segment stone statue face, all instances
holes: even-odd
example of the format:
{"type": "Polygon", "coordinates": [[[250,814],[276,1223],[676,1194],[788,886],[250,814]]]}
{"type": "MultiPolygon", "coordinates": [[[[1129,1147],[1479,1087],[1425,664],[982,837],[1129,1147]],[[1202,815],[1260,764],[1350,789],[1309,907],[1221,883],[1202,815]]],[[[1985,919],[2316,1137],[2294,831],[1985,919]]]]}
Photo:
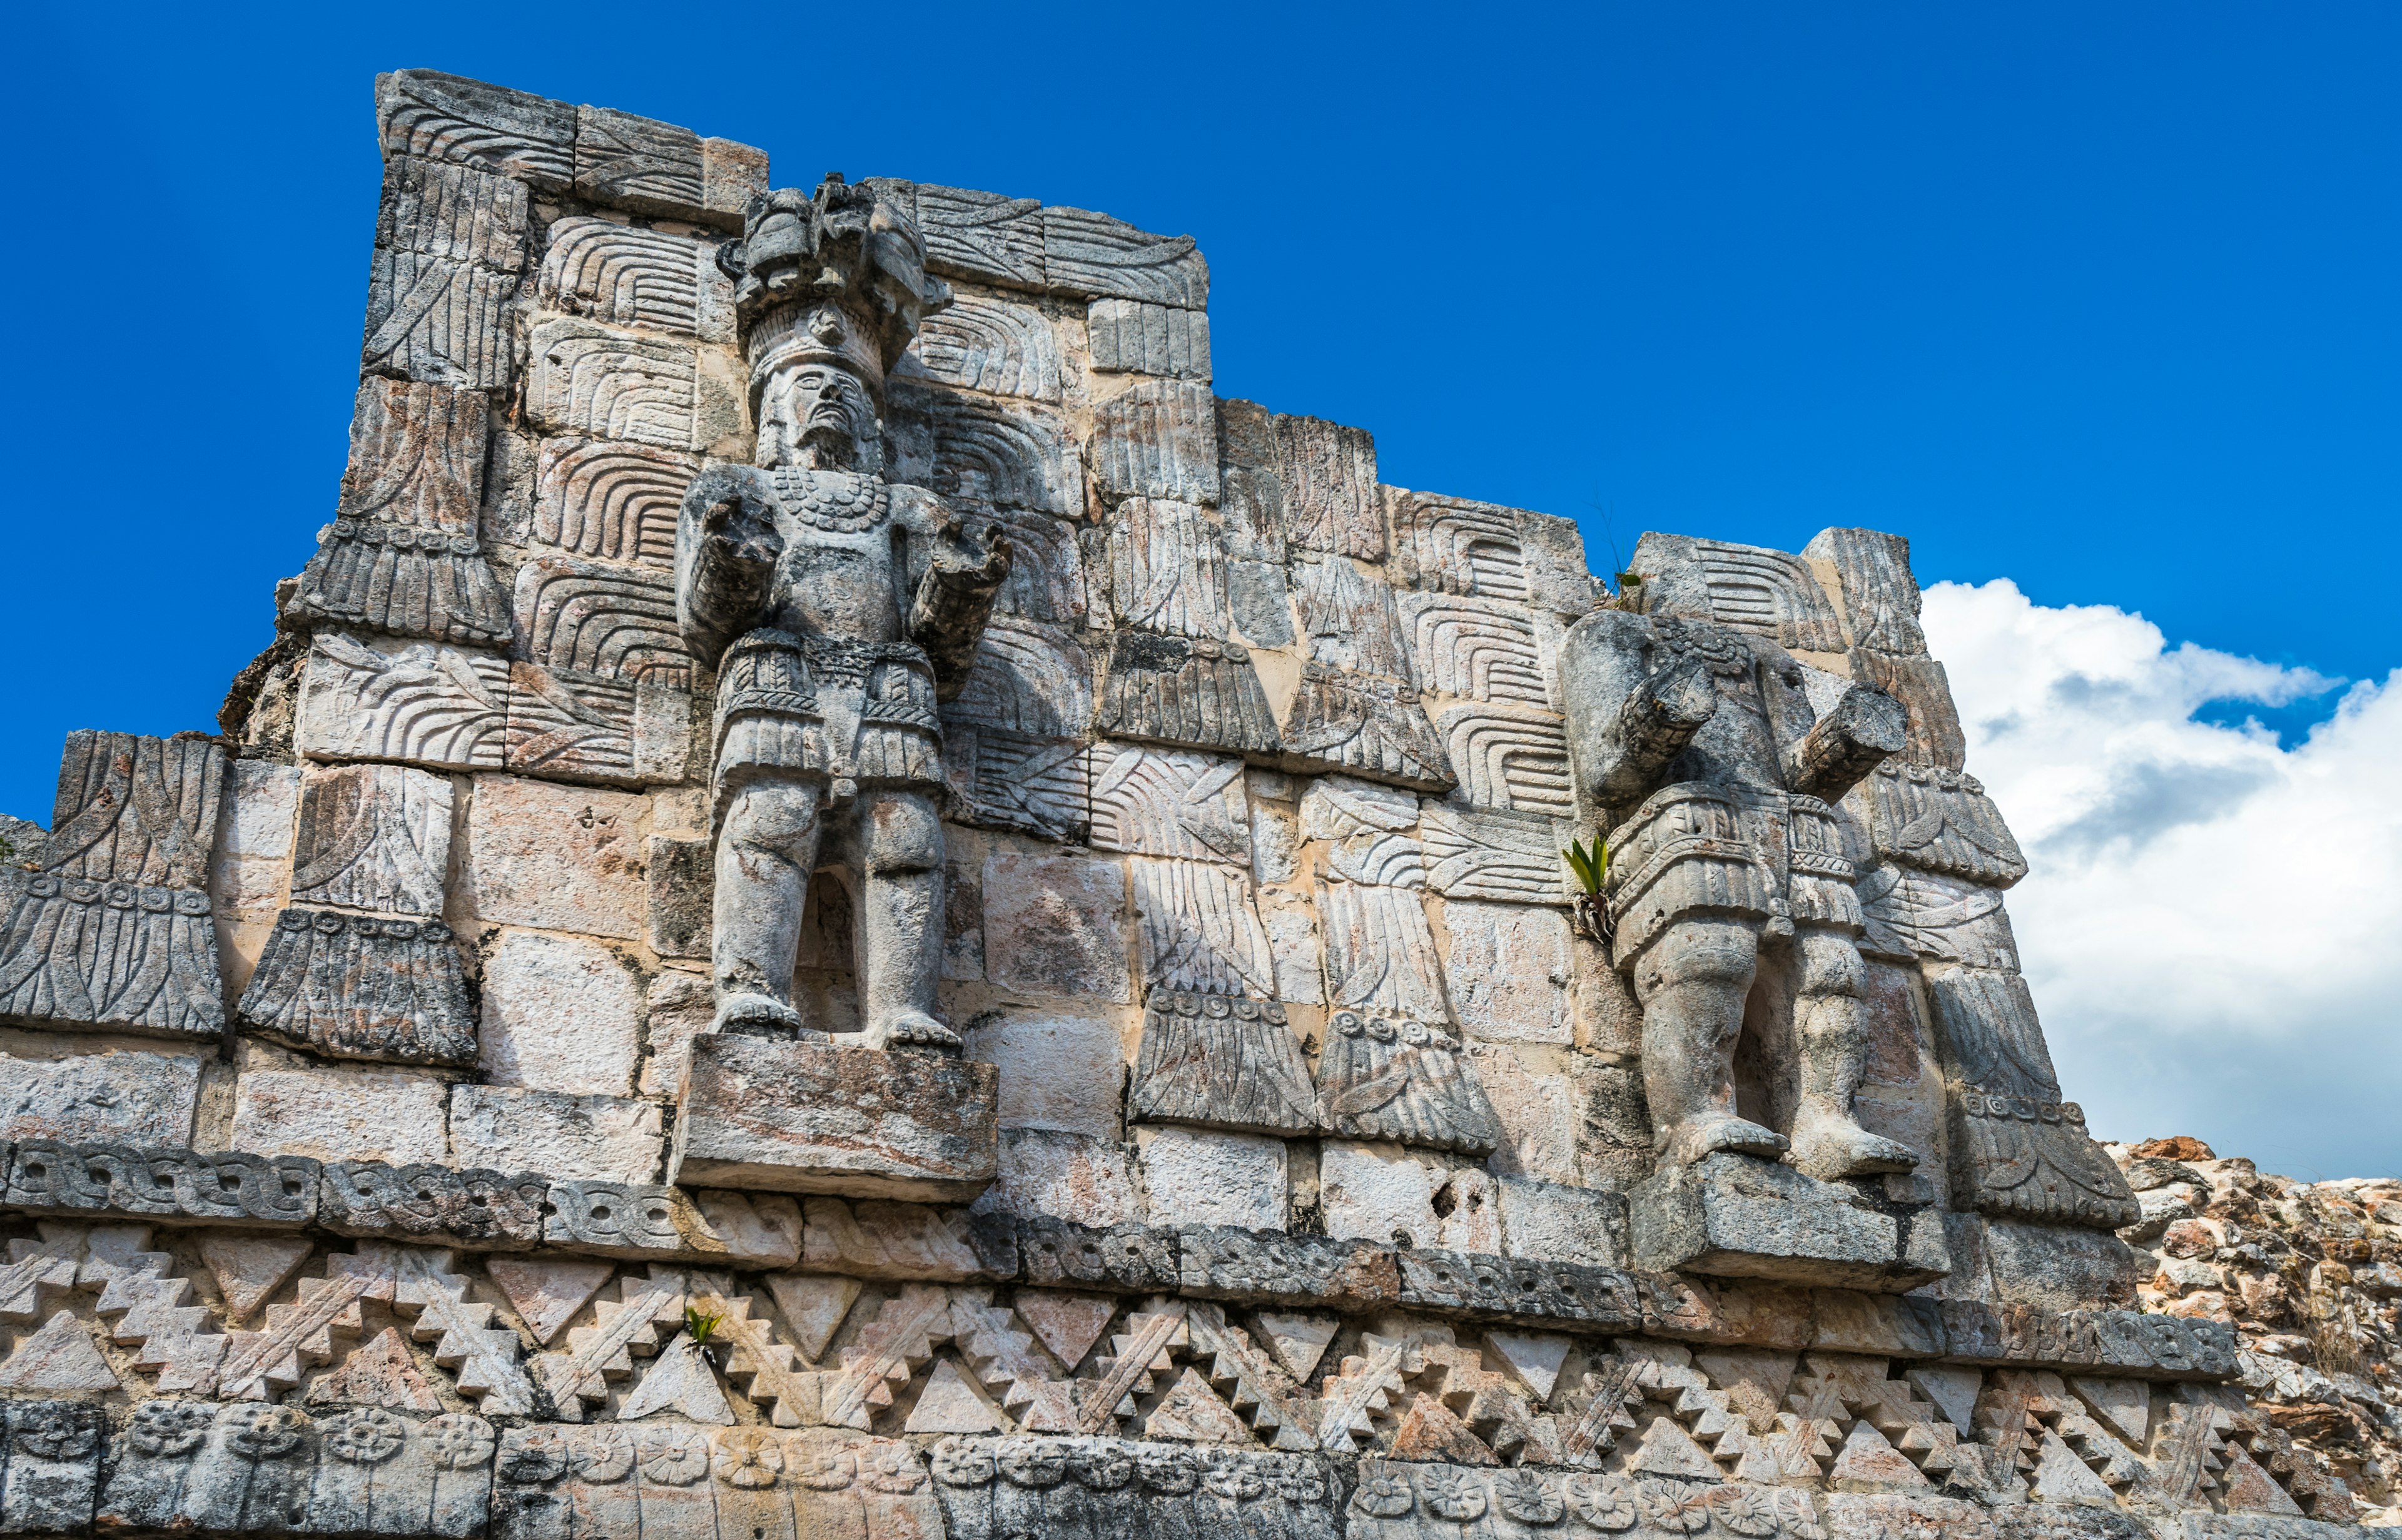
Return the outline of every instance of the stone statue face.
{"type": "Polygon", "coordinates": [[[812,362],[777,371],[762,392],[756,461],[761,466],[797,465],[814,469],[871,473],[880,469],[880,431],[875,403],[863,381],[849,370],[832,364],[812,362]]]}

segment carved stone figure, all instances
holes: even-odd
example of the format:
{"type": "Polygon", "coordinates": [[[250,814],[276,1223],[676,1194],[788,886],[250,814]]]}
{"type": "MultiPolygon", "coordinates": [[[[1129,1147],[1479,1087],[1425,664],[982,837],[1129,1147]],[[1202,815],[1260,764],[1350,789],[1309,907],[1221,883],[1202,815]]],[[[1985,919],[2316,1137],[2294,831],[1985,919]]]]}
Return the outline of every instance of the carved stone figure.
{"type": "MultiPolygon", "coordinates": [[[[1670,1162],[1688,1164],[1718,1151],[1775,1159],[1791,1147],[1790,1164],[1819,1179],[1908,1171],[1917,1162],[1910,1148],[1863,1130],[1851,1110],[1864,1053],[1862,917],[1841,827],[1830,804],[1904,744],[1903,712],[1890,695],[1854,686],[1822,719],[1813,712],[1801,667],[1774,642],[1703,622],[1605,610],[1576,624],[1564,643],[1562,666],[1574,777],[1581,807],[1607,833],[1613,859],[1607,890],[1616,966],[1629,974],[1643,1010],[1642,1053],[1646,1090],[1660,1149],[1670,1162]],[[1736,1056],[1750,1003],[1765,1056],[1798,1059],[1788,1136],[1736,1112],[1736,1056]]],[[[1774,1086],[1764,1088],[1762,1116],[1783,1100],[1774,1086]]]]}
{"type": "Polygon", "coordinates": [[[925,242],[908,213],[873,190],[829,176],[812,197],[787,189],[752,201],[742,240],[720,255],[737,280],[737,320],[747,352],[757,441],[753,464],[707,463],[683,500],[675,562],[678,621],[696,655],[719,669],[711,788],[715,854],[712,958],[720,1029],[801,1028],[790,987],[809,878],[822,861],[837,868],[855,891],[863,1045],[958,1043],[933,1011],[945,916],[938,706],[963,689],[994,595],[1010,570],[1009,544],[995,526],[970,527],[930,491],[884,479],[883,382],[926,314],[949,303],[948,286],[924,276],[925,242]]]}

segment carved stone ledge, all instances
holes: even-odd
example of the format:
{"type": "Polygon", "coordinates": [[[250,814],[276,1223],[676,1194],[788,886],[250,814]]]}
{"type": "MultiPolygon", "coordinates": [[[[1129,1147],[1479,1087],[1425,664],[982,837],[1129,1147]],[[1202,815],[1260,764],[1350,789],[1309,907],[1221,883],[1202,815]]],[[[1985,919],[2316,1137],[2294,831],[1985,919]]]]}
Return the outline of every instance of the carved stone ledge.
{"type": "Polygon", "coordinates": [[[538,1175],[417,1164],[398,1167],[374,1162],[335,1162],[323,1168],[319,1221],[327,1229],[350,1236],[408,1236],[464,1246],[530,1247],[542,1242],[550,1182],[538,1175]]]}
{"type": "Polygon", "coordinates": [[[18,1143],[10,1153],[7,1203],[10,1208],[46,1212],[64,1210],[278,1226],[301,1226],[314,1222],[318,1214],[320,1162],[305,1157],[237,1153],[207,1154],[177,1148],[138,1148],[120,1145],[31,1140],[18,1143]]]}
{"type": "Polygon", "coordinates": [[[1691,1164],[1670,1165],[1636,1188],[1630,1196],[1636,1264],[1648,1270],[1777,1280],[1898,1293],[1945,1274],[1941,1256],[1914,1257],[1898,1217],[1852,1202],[1851,1193],[1774,1162],[1720,1152],[1691,1164]]]}

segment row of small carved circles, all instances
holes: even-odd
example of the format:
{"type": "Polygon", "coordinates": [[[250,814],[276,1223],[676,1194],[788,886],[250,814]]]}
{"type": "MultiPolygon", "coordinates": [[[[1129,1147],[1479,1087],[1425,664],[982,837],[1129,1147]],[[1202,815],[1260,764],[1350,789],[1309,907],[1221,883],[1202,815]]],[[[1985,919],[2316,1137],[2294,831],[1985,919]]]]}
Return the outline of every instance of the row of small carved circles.
{"type": "Polygon", "coordinates": [[[1163,1016],[1204,1017],[1215,1020],[1263,1021],[1275,1025],[1287,1025],[1287,1015],[1282,1003],[1179,992],[1159,992],[1151,997],[1148,1007],[1153,1015],[1163,1016]]]}
{"type": "Polygon", "coordinates": [[[474,536],[387,522],[338,518],[334,524],[336,538],[372,546],[386,546],[398,551],[420,549],[432,554],[476,555],[479,543],[474,536]]]}
{"type": "Polygon", "coordinates": [[[261,1404],[224,1408],[209,1402],[159,1399],[137,1406],[126,1436],[133,1451],[150,1457],[172,1458],[194,1452],[222,1416],[226,1429],[223,1448],[237,1457],[253,1461],[289,1458],[309,1452],[312,1434],[317,1446],[338,1460],[360,1464],[380,1464],[399,1454],[414,1426],[434,1464],[448,1470],[479,1467],[490,1460],[497,1440],[492,1425],[478,1417],[462,1413],[444,1414],[419,1424],[380,1409],[355,1409],[318,1422],[296,1408],[261,1404]]]}
{"type": "Polygon", "coordinates": [[[420,920],[292,908],[284,911],[278,920],[279,928],[297,931],[312,928],[323,935],[338,935],[347,928],[367,937],[381,936],[401,940],[419,939],[435,942],[450,940],[453,932],[443,921],[431,919],[420,920]]]}
{"type": "Polygon", "coordinates": [[[1329,1020],[1331,1033],[1351,1038],[1363,1037],[1379,1043],[1387,1044],[1398,1041],[1407,1047],[1426,1047],[1441,1050],[1458,1048],[1457,1039],[1427,1024],[1405,1018],[1389,1019],[1382,1016],[1363,1016],[1356,1011],[1340,1011],[1329,1020]]]}
{"type": "MultiPolygon", "coordinates": [[[[1672,1533],[1700,1534],[1714,1519],[1730,1533],[1750,1538],[1788,1534],[1792,1540],[1816,1540],[1818,1530],[1805,1497],[1729,1483],[1706,1484],[1582,1474],[1554,1478],[1525,1467],[1485,1474],[1448,1466],[1365,1465],[1350,1506],[1372,1519],[1398,1519],[1421,1506],[1434,1517],[1453,1522],[1472,1522],[1492,1508],[1523,1524],[1545,1528],[1571,1519],[1583,1529],[1607,1533],[1628,1531],[1640,1519],[1672,1533]]],[[[1321,1502],[1328,1493],[1324,1474],[1313,1461],[1231,1451],[1073,1446],[1041,1439],[1016,1439],[996,1447],[950,1438],[932,1451],[932,1475],[944,1486],[976,1489],[1000,1479],[1021,1489],[1044,1490],[1070,1480],[1090,1491],[1111,1492],[1136,1484],[1153,1494],[1177,1495],[1201,1491],[1236,1502],[1259,1500],[1271,1492],[1290,1503],[1321,1502]]]]}
{"type": "Polygon", "coordinates": [[[197,889],[64,878],[49,873],[33,878],[26,889],[33,897],[43,899],[63,896],[71,902],[88,905],[101,903],[120,910],[139,909],[155,914],[173,911],[186,915],[205,915],[211,911],[208,896],[197,889]]]}

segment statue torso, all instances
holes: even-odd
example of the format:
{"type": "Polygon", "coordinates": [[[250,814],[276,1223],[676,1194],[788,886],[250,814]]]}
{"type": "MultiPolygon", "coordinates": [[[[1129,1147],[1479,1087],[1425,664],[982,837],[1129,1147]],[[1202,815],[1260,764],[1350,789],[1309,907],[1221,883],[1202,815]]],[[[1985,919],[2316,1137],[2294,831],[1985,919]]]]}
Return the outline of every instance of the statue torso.
{"type": "Polygon", "coordinates": [[[776,492],[776,523],[784,546],[766,619],[766,626],[799,636],[821,636],[870,642],[903,640],[907,587],[904,557],[896,520],[894,489],[879,478],[847,473],[777,466],[766,473],[776,492]]]}

